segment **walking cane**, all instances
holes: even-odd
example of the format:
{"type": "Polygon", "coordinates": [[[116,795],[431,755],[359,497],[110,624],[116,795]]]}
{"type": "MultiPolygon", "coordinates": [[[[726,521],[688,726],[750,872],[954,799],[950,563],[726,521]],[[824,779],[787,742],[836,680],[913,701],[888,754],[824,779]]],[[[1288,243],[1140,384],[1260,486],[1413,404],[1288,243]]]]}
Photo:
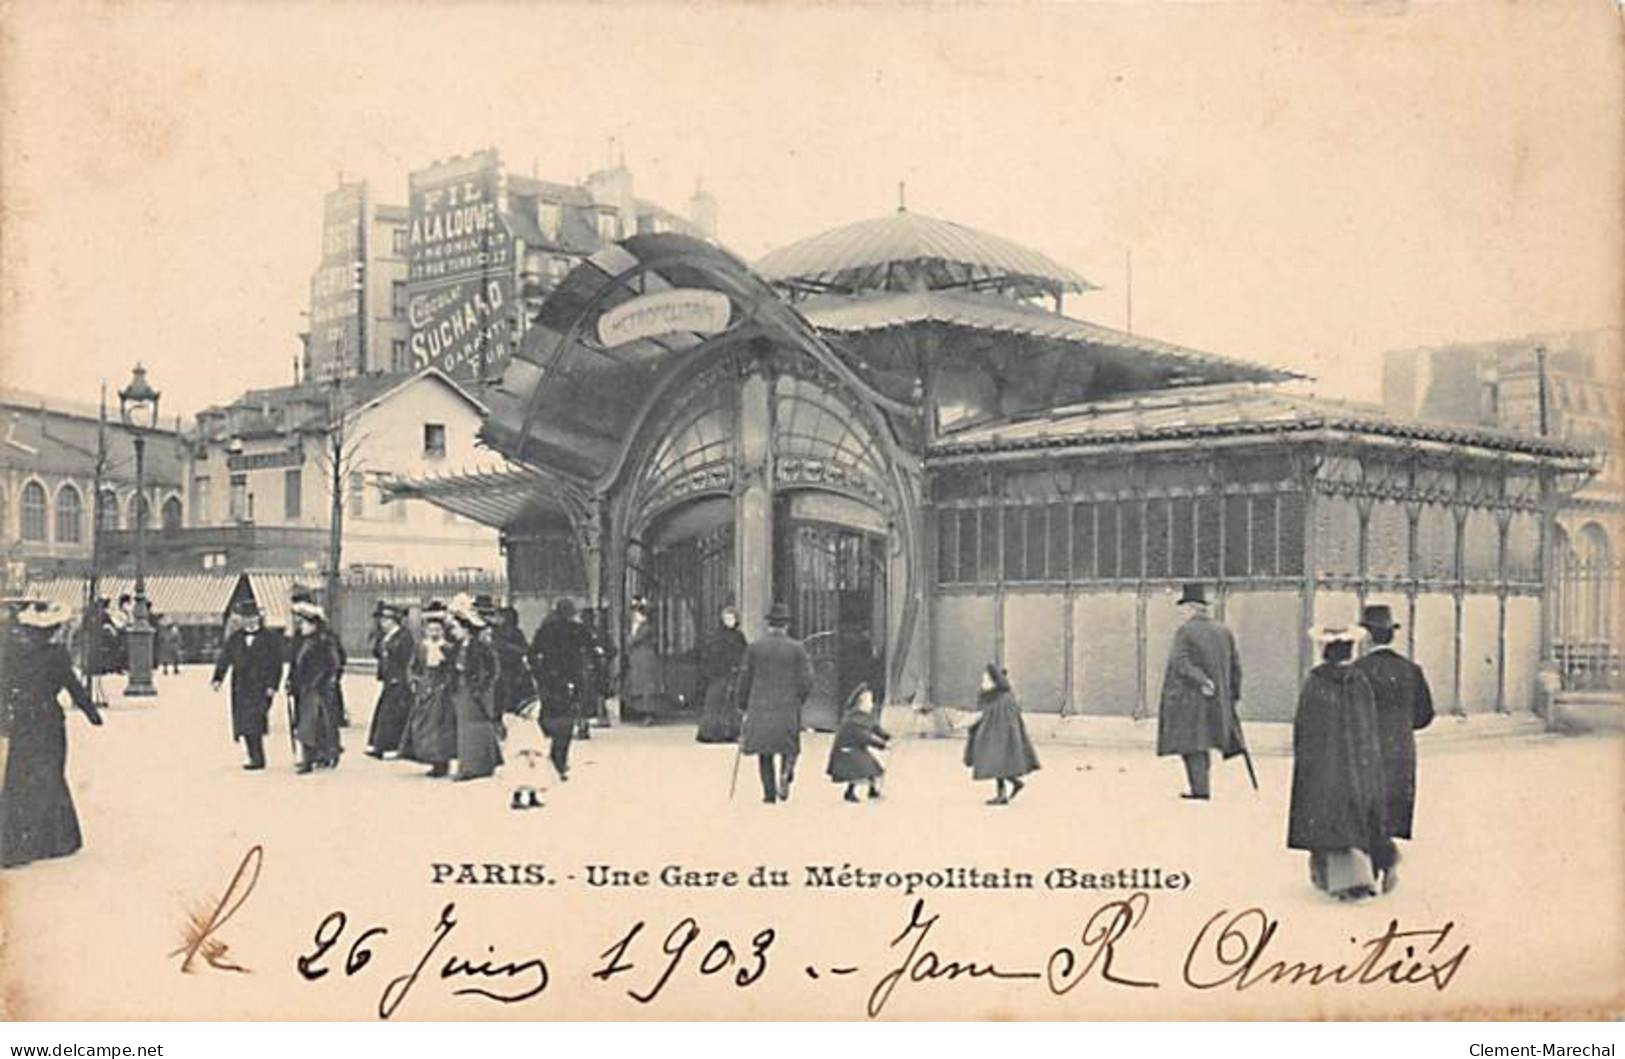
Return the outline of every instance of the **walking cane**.
{"type": "Polygon", "coordinates": [[[290,750],[297,762],[298,756],[298,744],[295,729],[296,725],[294,697],[291,692],[285,692],[285,699],[288,717],[288,730],[290,741],[290,750]]]}

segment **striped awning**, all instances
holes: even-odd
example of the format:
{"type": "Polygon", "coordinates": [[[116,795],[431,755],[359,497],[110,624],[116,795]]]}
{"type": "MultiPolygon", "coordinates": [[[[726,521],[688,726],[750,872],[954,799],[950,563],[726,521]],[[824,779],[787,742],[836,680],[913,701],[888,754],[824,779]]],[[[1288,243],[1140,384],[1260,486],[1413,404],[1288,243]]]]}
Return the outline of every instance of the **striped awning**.
{"type": "MultiPolygon", "coordinates": [[[[146,592],[152,614],[173,619],[180,624],[213,624],[222,621],[228,609],[239,579],[237,574],[155,574],[146,578],[146,592]]],[[[27,594],[58,602],[76,611],[85,605],[88,578],[58,578],[29,584],[27,594]]],[[[134,578],[122,575],[101,576],[97,582],[97,592],[101,597],[115,600],[121,595],[134,593],[134,578]]]]}
{"type": "Polygon", "coordinates": [[[250,592],[261,613],[264,624],[271,627],[287,627],[289,620],[290,598],[295,585],[308,582],[308,576],[287,571],[249,571],[242,575],[248,582],[250,592]]]}
{"type": "Polygon", "coordinates": [[[551,496],[555,486],[539,472],[514,465],[502,470],[479,470],[462,473],[397,479],[384,483],[385,492],[393,497],[421,499],[479,523],[498,528],[511,528],[531,521],[567,521],[563,506],[551,496]]]}

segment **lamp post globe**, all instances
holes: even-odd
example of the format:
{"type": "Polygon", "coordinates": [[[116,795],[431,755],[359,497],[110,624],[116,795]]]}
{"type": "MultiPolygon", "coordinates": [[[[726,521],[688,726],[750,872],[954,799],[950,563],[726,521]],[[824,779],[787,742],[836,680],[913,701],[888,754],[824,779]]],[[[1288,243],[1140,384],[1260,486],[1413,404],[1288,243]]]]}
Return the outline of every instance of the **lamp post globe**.
{"type": "Polygon", "coordinates": [[[121,421],[132,436],[136,463],[135,536],[135,580],[132,621],[127,632],[128,656],[128,675],[124,693],[126,697],[151,697],[156,695],[153,677],[155,631],[152,626],[145,582],[145,531],[151,508],[145,494],[144,463],[146,435],[157,427],[160,394],[148,382],[146,370],[139,362],[134,369],[130,383],[118,392],[121,421]]]}

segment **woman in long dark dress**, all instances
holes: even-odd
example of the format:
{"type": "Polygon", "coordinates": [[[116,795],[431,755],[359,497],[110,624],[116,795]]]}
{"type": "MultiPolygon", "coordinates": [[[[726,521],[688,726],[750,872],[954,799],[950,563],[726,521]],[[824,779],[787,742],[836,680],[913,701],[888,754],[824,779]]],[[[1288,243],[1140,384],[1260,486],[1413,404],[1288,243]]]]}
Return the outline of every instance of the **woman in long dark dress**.
{"type": "Polygon", "coordinates": [[[1293,731],[1294,756],[1287,846],[1309,852],[1311,881],[1316,887],[1348,902],[1376,894],[1375,876],[1389,866],[1384,787],[1374,694],[1365,676],[1352,666],[1357,629],[1340,628],[1315,631],[1324,659],[1310,673],[1300,693],[1293,731]]]}
{"type": "Polygon", "coordinates": [[[73,669],[71,658],[56,636],[72,615],[64,606],[49,604],[19,613],[16,629],[5,631],[0,666],[4,671],[4,721],[10,738],[0,802],[0,867],[17,867],[35,860],[71,855],[82,847],[82,834],[65,775],[67,747],[65,718],[57,697],[64,691],[92,725],[100,725],[103,719],[73,669]]]}
{"type": "Polygon", "coordinates": [[[398,754],[398,758],[430,765],[429,776],[439,778],[449,774],[449,763],[457,754],[457,726],[452,694],[456,676],[452,644],[446,639],[447,613],[438,603],[432,603],[424,610],[422,637],[414,656],[412,688],[413,697],[411,710],[398,754]]]}
{"type": "Polygon", "coordinates": [[[327,627],[325,612],[314,603],[300,602],[291,607],[298,634],[298,640],[290,670],[289,683],[295,706],[294,730],[303,755],[295,771],[304,776],[317,767],[336,767],[342,752],[339,734],[340,722],[338,687],[342,664],[338,639],[327,627]]]}
{"type": "Polygon", "coordinates": [[[644,725],[652,725],[664,711],[659,665],[658,640],[645,604],[637,603],[632,608],[625,655],[626,670],[622,688],[623,705],[632,713],[641,716],[644,725]]]}
{"type": "Polygon", "coordinates": [[[852,692],[843,710],[842,718],[833,740],[826,772],[835,783],[845,783],[844,801],[857,802],[856,784],[864,781],[867,785],[869,799],[880,798],[879,781],[886,768],[872,752],[876,749],[885,749],[891,737],[880,725],[873,692],[867,683],[862,683],[852,692]]]}
{"type": "Polygon", "coordinates": [[[696,735],[697,741],[708,743],[736,742],[739,738],[741,718],[733,694],[739,666],[747,646],[746,638],[738,626],[737,610],[731,605],[723,608],[719,627],[705,643],[701,660],[701,676],[705,683],[702,711],[696,735]]]}
{"type": "Polygon", "coordinates": [[[1006,805],[1026,786],[1021,777],[1040,768],[1039,761],[1026,729],[1006,672],[992,664],[984,669],[978,701],[980,716],[968,733],[964,763],[973,770],[974,780],[995,780],[995,797],[989,800],[989,805],[1006,805]]]}
{"type": "Polygon", "coordinates": [[[487,625],[470,600],[460,595],[452,601],[448,631],[455,642],[452,661],[456,674],[452,689],[452,701],[456,717],[458,766],[455,779],[461,781],[491,776],[502,762],[498,734],[498,715],[494,698],[494,685],[497,675],[497,663],[494,648],[480,633],[487,625]]]}

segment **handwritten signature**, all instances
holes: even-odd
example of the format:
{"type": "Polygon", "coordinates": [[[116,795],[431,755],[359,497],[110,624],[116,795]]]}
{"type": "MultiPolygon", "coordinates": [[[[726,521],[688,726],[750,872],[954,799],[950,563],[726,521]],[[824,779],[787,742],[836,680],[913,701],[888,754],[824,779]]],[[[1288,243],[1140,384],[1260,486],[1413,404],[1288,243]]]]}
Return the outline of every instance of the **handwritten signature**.
{"type": "Polygon", "coordinates": [[[188,913],[181,946],[170,952],[169,957],[182,956],[181,973],[193,973],[193,961],[200,955],[211,968],[246,974],[249,969],[228,958],[229,946],[215,935],[240,909],[252,892],[259,878],[264,856],[262,845],[256,845],[250,848],[239,863],[225,891],[211,909],[206,903],[188,913]]]}

